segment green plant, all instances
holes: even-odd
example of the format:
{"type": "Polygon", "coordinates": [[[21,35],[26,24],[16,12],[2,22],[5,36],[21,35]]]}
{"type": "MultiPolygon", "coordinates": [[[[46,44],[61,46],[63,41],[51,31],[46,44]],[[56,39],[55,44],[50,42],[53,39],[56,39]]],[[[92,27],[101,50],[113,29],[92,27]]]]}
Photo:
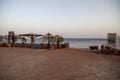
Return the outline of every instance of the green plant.
{"type": "Polygon", "coordinates": [[[47,37],[43,36],[42,39],[43,37],[43,44],[45,44],[47,40],[47,37]]]}
{"type": "Polygon", "coordinates": [[[34,44],[35,39],[33,38],[35,37],[31,36],[31,43],[34,44]]]}
{"type": "Polygon", "coordinates": [[[53,45],[56,41],[56,38],[57,37],[53,36],[50,38],[50,43],[51,41],[53,45]]]}
{"type": "Polygon", "coordinates": [[[23,35],[22,39],[22,43],[26,43],[26,39],[23,35]]]}
{"type": "Polygon", "coordinates": [[[0,42],[2,42],[3,38],[4,37],[0,35],[0,42]]]}
{"type": "Polygon", "coordinates": [[[15,36],[15,43],[17,40],[17,36],[15,36]]]}
{"type": "Polygon", "coordinates": [[[59,47],[60,43],[64,41],[64,38],[62,36],[58,36],[56,37],[57,47],[59,47]]]}

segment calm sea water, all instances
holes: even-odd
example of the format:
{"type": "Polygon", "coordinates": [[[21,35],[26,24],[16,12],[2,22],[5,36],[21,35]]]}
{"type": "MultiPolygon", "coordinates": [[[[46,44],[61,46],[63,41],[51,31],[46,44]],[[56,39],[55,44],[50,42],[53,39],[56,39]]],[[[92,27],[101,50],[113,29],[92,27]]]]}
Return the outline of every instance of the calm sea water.
{"type": "Polygon", "coordinates": [[[100,47],[102,43],[103,44],[107,44],[107,39],[99,38],[67,38],[66,37],[65,42],[69,42],[70,47],[73,48],[89,48],[89,46],[93,46],[96,45],[100,47]]]}
{"type": "MultiPolygon", "coordinates": [[[[89,46],[93,46],[96,45],[100,47],[101,44],[107,44],[107,39],[103,38],[65,38],[63,43],[68,42],[69,42],[70,48],[89,48],[89,46]]],[[[36,38],[35,41],[35,43],[39,43],[38,44],[42,43],[42,38],[36,38]]],[[[18,38],[17,43],[21,43],[21,40],[19,39],[18,38]]],[[[27,40],[27,43],[30,43],[31,41],[32,40],[27,40]]]]}

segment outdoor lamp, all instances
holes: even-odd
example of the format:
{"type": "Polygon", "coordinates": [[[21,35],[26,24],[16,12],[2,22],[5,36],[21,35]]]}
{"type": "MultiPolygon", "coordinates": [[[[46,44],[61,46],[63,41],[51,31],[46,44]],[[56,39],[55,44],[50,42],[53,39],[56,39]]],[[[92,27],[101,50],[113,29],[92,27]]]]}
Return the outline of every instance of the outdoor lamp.
{"type": "Polygon", "coordinates": [[[50,35],[52,34],[48,33],[47,32],[48,38],[48,50],[50,47],[50,35]]]}

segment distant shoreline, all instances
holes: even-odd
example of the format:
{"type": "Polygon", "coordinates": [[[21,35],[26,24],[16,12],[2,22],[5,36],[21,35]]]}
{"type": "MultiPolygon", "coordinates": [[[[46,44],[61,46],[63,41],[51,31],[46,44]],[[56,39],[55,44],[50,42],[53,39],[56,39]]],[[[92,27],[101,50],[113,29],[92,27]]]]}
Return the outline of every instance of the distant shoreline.
{"type": "Polygon", "coordinates": [[[66,39],[105,39],[106,40],[108,38],[63,38],[66,39]]]}

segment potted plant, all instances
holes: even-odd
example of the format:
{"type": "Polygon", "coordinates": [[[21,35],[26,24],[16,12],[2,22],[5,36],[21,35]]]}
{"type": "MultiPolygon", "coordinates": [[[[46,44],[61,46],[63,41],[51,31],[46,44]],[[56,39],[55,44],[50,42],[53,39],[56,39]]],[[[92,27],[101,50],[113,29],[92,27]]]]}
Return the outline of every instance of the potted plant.
{"type": "Polygon", "coordinates": [[[61,47],[60,43],[64,41],[64,38],[61,36],[56,36],[57,48],[61,48],[61,47]]]}
{"type": "Polygon", "coordinates": [[[22,43],[25,44],[26,43],[26,39],[23,35],[22,39],[22,43]]]}

